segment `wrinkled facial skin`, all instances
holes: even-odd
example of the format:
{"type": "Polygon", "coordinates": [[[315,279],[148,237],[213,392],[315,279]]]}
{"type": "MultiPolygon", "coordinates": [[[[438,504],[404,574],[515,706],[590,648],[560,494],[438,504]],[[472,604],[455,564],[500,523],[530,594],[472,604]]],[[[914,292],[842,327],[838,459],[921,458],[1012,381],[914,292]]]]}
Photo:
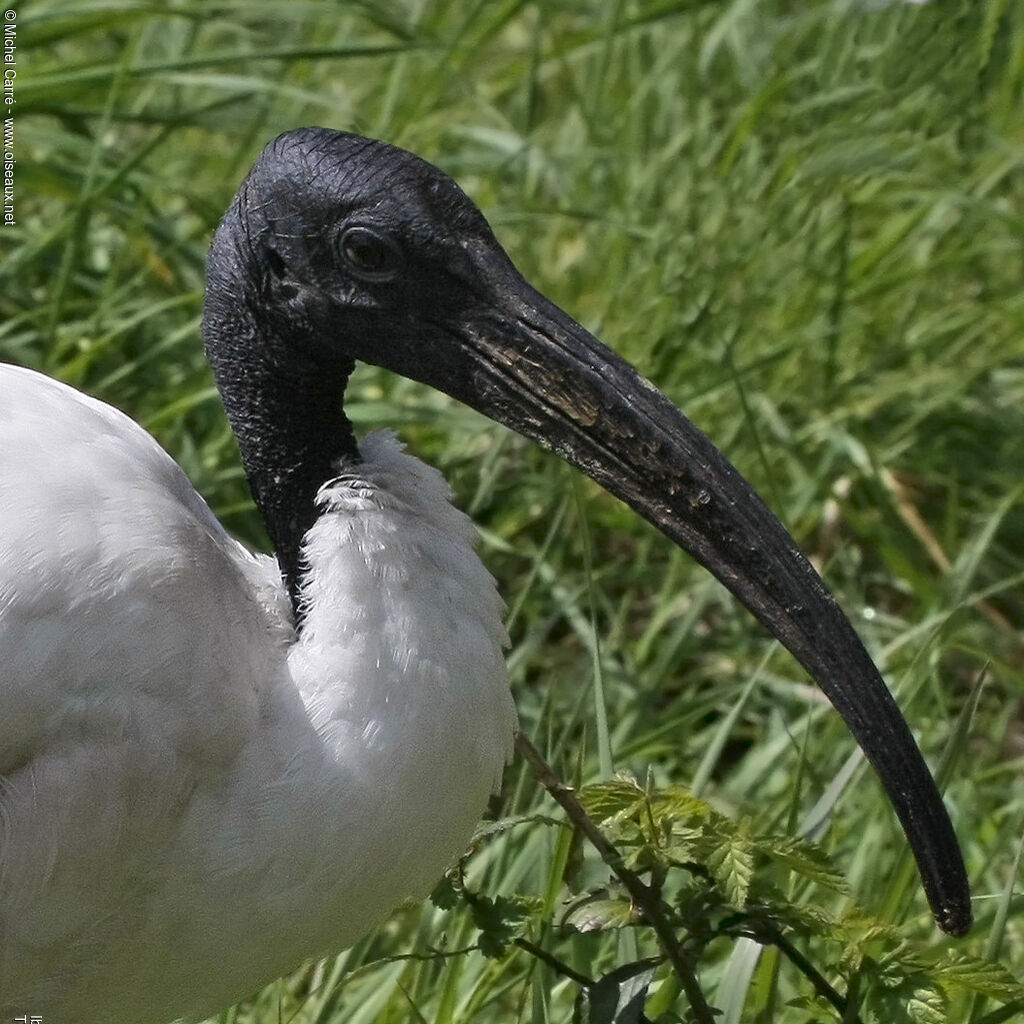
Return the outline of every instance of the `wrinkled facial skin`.
{"type": "Polygon", "coordinates": [[[329,366],[334,359],[353,359],[389,365],[404,348],[405,358],[429,363],[432,356],[431,333],[435,323],[459,330],[469,317],[495,304],[486,286],[517,275],[481,214],[454,182],[411,155],[397,164],[388,148],[337,133],[324,133],[314,139],[283,138],[270,146],[243,186],[231,211],[237,219],[240,247],[249,260],[249,275],[260,282],[259,305],[292,340],[306,343],[310,355],[329,366]],[[336,172],[322,173],[328,162],[336,172]],[[386,339],[388,351],[381,351],[381,339],[386,339]]]}

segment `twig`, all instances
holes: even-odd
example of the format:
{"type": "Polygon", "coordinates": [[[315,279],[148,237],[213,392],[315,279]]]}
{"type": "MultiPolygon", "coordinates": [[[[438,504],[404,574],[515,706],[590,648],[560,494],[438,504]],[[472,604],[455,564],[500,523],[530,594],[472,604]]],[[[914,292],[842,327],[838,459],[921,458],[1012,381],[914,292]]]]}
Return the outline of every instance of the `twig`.
{"type": "Polygon", "coordinates": [[[569,979],[582,988],[591,988],[594,984],[593,980],[587,976],[575,970],[568,965],[537,945],[526,939],[519,937],[512,941],[517,946],[544,963],[556,973],[569,979]]]}
{"type": "Polygon", "coordinates": [[[763,945],[774,945],[805,977],[811,984],[818,996],[829,1002],[840,1015],[843,1021],[849,1020],[851,1024],[861,1024],[861,1019],[855,1012],[851,1019],[847,1017],[849,1003],[847,998],[834,988],[809,960],[775,927],[767,922],[750,920],[747,927],[736,931],[733,934],[744,935],[763,945]]]}
{"type": "Polygon", "coordinates": [[[528,738],[520,732],[516,737],[516,748],[529,764],[538,780],[565,812],[568,818],[595,848],[605,863],[624,885],[635,907],[652,928],[666,957],[678,977],[690,1004],[695,1024],[714,1024],[714,1016],[701,988],[696,973],[696,959],[680,945],[655,893],[637,874],[628,868],[614,845],[609,842],[586,812],[573,791],[558,775],[528,738]]]}
{"type": "MultiPolygon", "coordinates": [[[[847,999],[835,989],[803,954],[780,933],[776,933],[772,938],[773,943],[797,968],[810,982],[818,995],[829,1001],[842,1016],[844,1021],[848,1019],[846,1015],[848,1007],[847,999]]],[[[852,1024],[861,1024],[859,1016],[855,1015],[850,1019],[852,1024]]]]}

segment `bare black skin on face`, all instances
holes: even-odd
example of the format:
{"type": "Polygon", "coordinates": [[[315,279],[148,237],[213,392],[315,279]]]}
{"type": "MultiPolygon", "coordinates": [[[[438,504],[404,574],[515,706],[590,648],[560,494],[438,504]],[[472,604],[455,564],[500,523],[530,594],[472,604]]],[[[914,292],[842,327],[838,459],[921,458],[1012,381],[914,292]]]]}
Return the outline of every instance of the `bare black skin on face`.
{"type": "Polygon", "coordinates": [[[265,521],[301,628],[301,540],[318,515],[314,499],[320,486],[360,458],[343,406],[345,386],[356,361],[365,361],[433,386],[552,450],[615,494],[710,570],[796,656],[839,711],[883,782],[917,859],[926,893],[940,927],[957,936],[971,927],[970,899],[962,857],[942,800],[905,722],[859,639],[818,575],[768,508],[700,431],[634,370],[521,278],[476,207],[448,176],[408,152],[351,134],[313,128],[287,133],[266,147],[217,231],[209,262],[204,340],[254,495],[265,521]]]}

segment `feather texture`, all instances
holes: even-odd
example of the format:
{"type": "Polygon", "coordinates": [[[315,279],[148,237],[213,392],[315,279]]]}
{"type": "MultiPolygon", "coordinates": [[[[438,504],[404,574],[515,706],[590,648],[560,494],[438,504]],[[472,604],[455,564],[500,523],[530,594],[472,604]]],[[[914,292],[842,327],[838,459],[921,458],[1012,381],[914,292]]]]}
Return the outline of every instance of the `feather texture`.
{"type": "Polygon", "coordinates": [[[442,476],[405,453],[390,433],[373,434],[362,443],[358,475],[332,479],[319,493],[320,516],[304,541],[306,625],[297,637],[276,562],[250,553],[227,535],[174,462],[138,424],[102,403],[30,371],[3,366],[0,376],[0,1008],[8,1018],[27,1011],[64,1024],[160,1024],[177,1016],[199,1018],[243,997],[303,959],[340,949],[382,918],[401,895],[421,896],[463,848],[509,754],[515,718],[505,676],[500,598],[474,551],[474,528],[451,504],[442,476]]]}

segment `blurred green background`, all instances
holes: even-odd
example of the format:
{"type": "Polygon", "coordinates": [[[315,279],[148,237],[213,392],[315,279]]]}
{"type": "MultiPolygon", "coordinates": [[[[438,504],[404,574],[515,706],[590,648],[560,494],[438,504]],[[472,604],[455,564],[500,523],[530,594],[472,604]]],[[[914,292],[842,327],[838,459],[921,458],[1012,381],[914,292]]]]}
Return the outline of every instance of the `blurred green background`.
{"type": "MultiPolygon", "coordinates": [[[[514,260],[532,282],[643,371],[709,434],[758,488],[820,567],[888,679],[932,764],[951,756],[947,795],[974,883],[976,931],[959,944],[935,932],[880,786],[863,766],[838,793],[822,843],[847,875],[856,903],[934,948],[946,945],[1022,969],[1021,899],[1009,896],[1024,820],[1024,205],[1024,6],[1017,0],[917,4],[796,0],[418,0],[191,2],[25,0],[17,11],[16,227],[0,230],[0,358],[37,367],[129,411],[172,452],[228,527],[247,543],[266,546],[198,340],[205,254],[214,226],[260,148],[279,132],[307,123],[356,130],[414,150],[452,174],[482,208],[514,260]],[[964,736],[953,725],[974,696],[978,706],[964,736]]],[[[429,390],[363,367],[350,386],[349,409],[359,431],[393,425],[415,453],[441,467],[481,531],[481,551],[510,605],[510,670],[523,725],[571,780],[596,779],[600,738],[616,767],[694,786],[720,810],[774,832],[793,830],[834,781],[855,745],[802,673],[718,586],[644,523],[555,459],[429,390]]],[[[303,970],[221,1019],[229,1022],[570,1021],[575,986],[526,954],[430,956],[475,943],[465,911],[406,908],[345,957],[303,970]]],[[[474,879],[489,892],[558,893],[555,834],[525,827],[496,836],[473,861],[474,879]]],[[[796,972],[766,956],[730,1020],[798,1022],[831,1018],[796,972]]],[[[591,977],[611,968],[622,951],[614,936],[568,936],[536,919],[530,937],[591,977]]],[[[551,808],[519,763],[509,769],[496,816],[551,808]]],[[[919,1020],[997,1020],[997,1003],[956,996],[919,1020]]],[[[701,981],[720,998],[731,947],[710,950],[701,981]]],[[[683,1020],[683,1003],[659,1007],[662,1021],[683,1020]]]]}

